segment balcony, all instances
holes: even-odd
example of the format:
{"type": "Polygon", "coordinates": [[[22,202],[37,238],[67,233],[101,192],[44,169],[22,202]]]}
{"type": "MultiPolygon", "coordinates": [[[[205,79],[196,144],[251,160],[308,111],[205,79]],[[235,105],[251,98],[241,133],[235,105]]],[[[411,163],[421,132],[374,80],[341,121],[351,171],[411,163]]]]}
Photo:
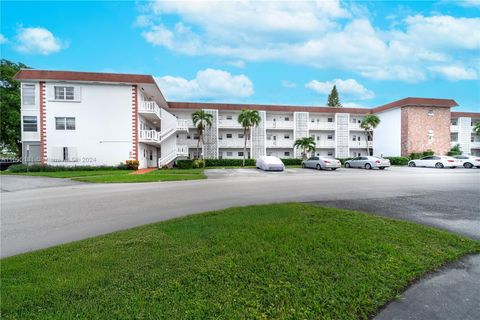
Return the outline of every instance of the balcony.
{"type": "Polygon", "coordinates": [[[349,123],[349,129],[351,130],[364,131],[364,129],[360,127],[360,123],[349,123]]]}
{"type": "Polygon", "coordinates": [[[292,140],[267,140],[266,145],[267,148],[293,148],[293,145],[294,141],[292,140]]]}
{"type": "MultiPolygon", "coordinates": [[[[367,141],[349,141],[349,147],[352,148],[366,148],[367,146],[367,141]]],[[[368,147],[372,148],[371,147],[373,146],[373,142],[372,141],[368,141],[368,147]]]]}
{"type": "Polygon", "coordinates": [[[218,122],[219,128],[242,128],[241,124],[237,121],[232,119],[219,119],[218,122]]]}
{"type": "MultiPolygon", "coordinates": [[[[181,145],[185,145],[190,148],[195,148],[197,147],[198,139],[177,139],[177,144],[181,145]]],[[[201,148],[201,144],[199,147],[201,148]]]]}
{"type": "Polygon", "coordinates": [[[189,155],[189,147],[186,145],[177,145],[177,156],[182,156],[184,157],[189,155]]]}
{"type": "Polygon", "coordinates": [[[316,147],[319,148],[335,148],[335,141],[333,140],[324,140],[320,141],[317,141],[316,143],[316,147]]]}
{"type": "Polygon", "coordinates": [[[450,128],[450,132],[458,132],[459,130],[459,126],[457,125],[451,125],[450,128]]]}
{"type": "Polygon", "coordinates": [[[333,122],[310,122],[309,125],[309,130],[335,130],[335,123],[333,122]]]}
{"type": "Polygon", "coordinates": [[[146,119],[152,122],[160,121],[161,119],[161,114],[160,107],[153,101],[143,101],[139,103],[138,113],[140,114],[146,119]]]}
{"type": "Polygon", "coordinates": [[[480,149],[480,141],[473,141],[475,142],[471,142],[471,148],[474,149],[480,149]]]}
{"type": "Polygon", "coordinates": [[[293,130],[294,126],[294,125],[293,121],[266,121],[266,128],[269,129],[288,129],[293,130]]]}
{"type": "Polygon", "coordinates": [[[139,138],[139,142],[156,145],[157,147],[160,143],[160,132],[159,132],[155,130],[140,130],[139,138]]]}
{"type": "MultiPolygon", "coordinates": [[[[188,132],[191,121],[190,119],[190,121],[186,119],[178,119],[177,122],[177,131],[184,131],[188,132]]],[[[193,123],[192,124],[193,126],[193,123]]]]}
{"type": "MultiPolygon", "coordinates": [[[[222,140],[218,140],[218,147],[221,148],[243,148],[244,146],[244,140],[242,139],[220,139],[222,140]]],[[[251,144],[250,140],[247,140],[247,148],[249,148],[251,144]]]]}

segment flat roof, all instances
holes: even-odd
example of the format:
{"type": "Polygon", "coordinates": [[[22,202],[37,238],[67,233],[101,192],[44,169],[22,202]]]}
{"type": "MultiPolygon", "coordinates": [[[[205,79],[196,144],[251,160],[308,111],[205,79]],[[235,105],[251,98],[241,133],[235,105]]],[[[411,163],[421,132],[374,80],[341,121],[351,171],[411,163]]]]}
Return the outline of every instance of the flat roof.
{"type": "Polygon", "coordinates": [[[131,74],[107,73],[86,72],[64,71],[41,70],[31,69],[22,69],[13,77],[17,80],[47,80],[70,81],[104,82],[138,84],[157,84],[151,75],[131,74]]]}
{"type": "Polygon", "coordinates": [[[408,97],[403,99],[399,100],[383,105],[376,107],[372,109],[372,113],[376,113],[391,109],[408,106],[424,106],[445,107],[449,108],[458,106],[456,101],[452,99],[446,99],[426,98],[408,97]]]}
{"type": "Polygon", "coordinates": [[[451,112],[451,116],[454,117],[465,117],[476,118],[480,118],[480,112],[451,112]]]}

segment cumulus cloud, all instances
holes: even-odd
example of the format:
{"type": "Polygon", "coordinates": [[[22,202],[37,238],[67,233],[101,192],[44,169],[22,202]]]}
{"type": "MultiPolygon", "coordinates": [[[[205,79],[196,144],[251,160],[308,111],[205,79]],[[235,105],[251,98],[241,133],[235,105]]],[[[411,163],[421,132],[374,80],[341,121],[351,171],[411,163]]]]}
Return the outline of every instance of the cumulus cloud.
{"type": "Polygon", "coordinates": [[[375,95],[372,91],[367,89],[359,83],[354,79],[348,79],[344,80],[340,79],[335,79],[332,81],[328,81],[322,82],[315,80],[313,80],[305,84],[305,87],[323,95],[326,95],[330,93],[334,85],[336,85],[337,89],[341,95],[345,95],[353,98],[362,100],[371,99],[375,97],[375,95]]]}
{"type": "Polygon", "coordinates": [[[464,66],[456,65],[450,65],[446,66],[433,66],[429,68],[429,70],[442,76],[447,79],[452,81],[467,80],[474,80],[478,79],[478,74],[476,70],[472,68],[465,68],[464,66]]]}
{"type": "Polygon", "coordinates": [[[144,28],[142,34],[145,40],[155,46],[161,46],[176,52],[192,56],[205,55],[217,56],[233,61],[280,61],[316,67],[320,69],[334,68],[353,72],[367,78],[382,80],[397,80],[414,83],[426,80],[431,73],[429,67],[451,65],[456,56],[462,56],[466,65],[471,66],[480,49],[480,33],[474,31],[480,29],[480,18],[467,18],[436,14],[431,16],[413,15],[398,20],[387,29],[375,28],[367,15],[353,4],[336,0],[326,1],[295,1],[262,2],[245,0],[241,1],[194,1],[187,6],[180,2],[168,1],[156,1],[149,4],[151,14],[148,18],[150,24],[144,28]],[[167,15],[177,17],[178,21],[168,25],[162,18],[167,15]]]}
{"type": "Polygon", "coordinates": [[[156,81],[166,96],[168,100],[188,100],[192,99],[215,100],[242,98],[251,96],[254,92],[253,84],[247,76],[243,75],[233,75],[225,71],[210,68],[198,71],[195,78],[190,80],[180,77],[168,76],[156,77],[156,81]]]}
{"type": "Polygon", "coordinates": [[[8,39],[2,34],[0,34],[0,44],[3,44],[8,42],[8,39]]]}
{"type": "Polygon", "coordinates": [[[16,48],[19,52],[30,54],[35,54],[48,55],[57,52],[66,47],[66,44],[56,37],[47,29],[40,27],[33,27],[29,28],[19,28],[16,38],[17,41],[16,48]]]}

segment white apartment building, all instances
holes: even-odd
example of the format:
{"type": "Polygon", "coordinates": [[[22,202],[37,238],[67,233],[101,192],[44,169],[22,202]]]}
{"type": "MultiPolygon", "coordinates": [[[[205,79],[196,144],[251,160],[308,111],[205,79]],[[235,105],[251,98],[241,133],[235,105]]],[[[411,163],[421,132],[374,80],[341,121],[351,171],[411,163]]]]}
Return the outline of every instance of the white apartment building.
{"type": "Polygon", "coordinates": [[[205,130],[204,145],[201,149],[205,158],[243,158],[244,132],[237,119],[242,109],[257,109],[263,121],[248,134],[247,156],[254,158],[264,155],[272,155],[282,158],[301,158],[301,152],[293,147],[294,140],[308,136],[314,137],[316,142],[315,154],[343,158],[367,154],[367,144],[375,154],[386,156],[398,156],[430,149],[444,154],[457,140],[465,154],[480,154],[480,139],[473,134],[472,127],[476,122],[480,122],[480,113],[460,113],[450,112],[450,108],[457,105],[454,100],[441,99],[407,98],[374,109],[263,105],[173,102],[167,102],[152,76],[144,75],[52,71],[24,69],[15,76],[21,83],[21,103],[23,162],[65,165],[116,165],[130,159],[138,160],[141,168],[167,165],[179,158],[196,157],[198,137],[190,115],[196,110],[203,109],[213,115],[213,125],[205,130]],[[373,112],[380,117],[381,123],[375,131],[373,141],[367,141],[364,130],[359,126],[364,116],[373,112]]]}

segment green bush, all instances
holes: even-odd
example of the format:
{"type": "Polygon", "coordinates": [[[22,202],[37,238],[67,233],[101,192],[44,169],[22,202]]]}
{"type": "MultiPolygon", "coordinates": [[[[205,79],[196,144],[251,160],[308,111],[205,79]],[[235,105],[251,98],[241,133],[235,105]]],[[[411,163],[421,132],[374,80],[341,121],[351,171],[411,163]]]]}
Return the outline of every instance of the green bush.
{"type": "Polygon", "coordinates": [[[463,152],[462,152],[459,144],[455,144],[457,145],[453,146],[447,154],[449,156],[453,156],[462,155],[463,152]]]}
{"type": "Polygon", "coordinates": [[[415,159],[419,159],[423,157],[430,156],[434,155],[434,152],[431,150],[426,150],[428,151],[418,152],[414,152],[409,155],[409,158],[413,160],[415,159]]]}
{"type": "Polygon", "coordinates": [[[193,160],[192,167],[195,168],[201,168],[205,167],[205,162],[204,160],[196,159],[197,160],[193,160]]]}
{"type": "MultiPolygon", "coordinates": [[[[213,167],[220,166],[218,167],[229,166],[241,166],[243,161],[243,159],[205,159],[205,163],[206,167],[213,167]]],[[[246,159],[245,161],[245,165],[248,166],[255,166],[256,162],[255,159],[246,159]]]]}
{"type": "Polygon", "coordinates": [[[139,161],[137,160],[126,160],[126,162],[125,162],[128,169],[133,170],[138,170],[139,166],[139,161]]]}
{"type": "Polygon", "coordinates": [[[400,166],[407,165],[410,160],[410,158],[406,157],[384,157],[384,159],[386,159],[390,160],[391,165],[396,165],[400,166]]]}
{"type": "Polygon", "coordinates": [[[109,170],[128,169],[120,166],[117,167],[111,166],[61,166],[47,165],[35,164],[31,165],[21,164],[12,165],[5,171],[14,173],[29,172],[46,172],[69,171],[92,171],[105,170],[109,170]]]}
{"type": "Polygon", "coordinates": [[[288,166],[289,165],[301,165],[302,161],[302,159],[287,158],[284,158],[280,160],[284,163],[284,165],[288,166]]]}
{"type": "Polygon", "coordinates": [[[422,153],[423,157],[430,156],[434,155],[434,151],[430,150],[426,150],[428,151],[423,151],[422,153]]]}
{"type": "Polygon", "coordinates": [[[176,167],[179,169],[192,169],[193,167],[193,160],[187,159],[185,160],[177,160],[176,163],[176,167]]]}

